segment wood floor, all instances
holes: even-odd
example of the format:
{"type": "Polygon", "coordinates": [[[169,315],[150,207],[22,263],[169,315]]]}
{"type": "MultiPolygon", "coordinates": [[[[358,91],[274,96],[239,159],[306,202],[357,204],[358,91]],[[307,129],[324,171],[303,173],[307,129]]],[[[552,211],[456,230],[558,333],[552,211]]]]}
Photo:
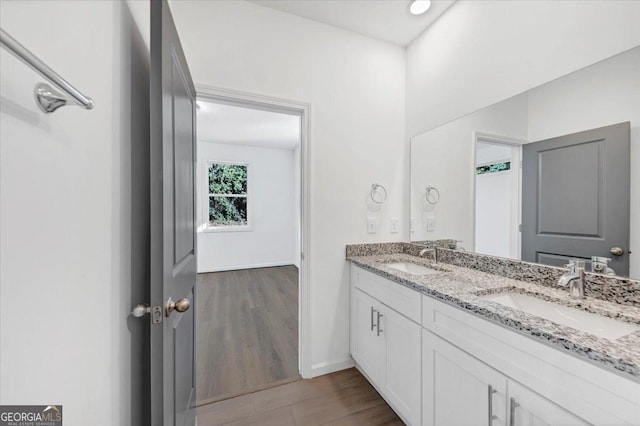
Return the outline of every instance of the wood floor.
{"type": "Polygon", "coordinates": [[[198,405],[252,392],[281,383],[299,379],[298,370],[298,269],[294,266],[276,267],[202,274],[198,276],[196,364],[198,405]]]}
{"type": "Polygon", "coordinates": [[[306,426],[327,425],[343,426],[352,425],[403,425],[403,423],[375,390],[356,369],[354,368],[308,380],[303,380],[197,408],[198,426],[236,425],[265,425],[281,426],[302,425],[306,426]]]}

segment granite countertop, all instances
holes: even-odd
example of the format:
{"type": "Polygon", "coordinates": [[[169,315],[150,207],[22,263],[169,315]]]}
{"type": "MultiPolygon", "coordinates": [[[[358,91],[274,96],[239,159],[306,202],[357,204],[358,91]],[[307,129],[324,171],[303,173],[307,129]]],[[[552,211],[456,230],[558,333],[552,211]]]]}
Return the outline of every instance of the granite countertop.
{"type": "Polygon", "coordinates": [[[579,301],[571,298],[567,289],[544,286],[445,263],[436,263],[431,260],[404,253],[393,253],[361,256],[348,256],[347,260],[363,268],[400,284],[484,318],[512,329],[540,341],[589,360],[605,368],[612,369],[635,381],[640,382],[640,308],[587,297],[579,301]],[[617,319],[638,326],[639,330],[614,340],[611,340],[569,327],[481,298],[481,296],[506,291],[526,294],[585,311],[617,319]],[[385,266],[387,263],[405,261],[427,266],[441,272],[424,276],[411,275],[385,266]]]}

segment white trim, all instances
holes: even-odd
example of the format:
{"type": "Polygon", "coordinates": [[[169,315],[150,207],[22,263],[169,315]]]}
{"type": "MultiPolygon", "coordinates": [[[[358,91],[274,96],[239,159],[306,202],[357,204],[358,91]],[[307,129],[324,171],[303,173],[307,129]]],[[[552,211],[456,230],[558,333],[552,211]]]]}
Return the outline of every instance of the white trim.
{"type": "Polygon", "coordinates": [[[218,272],[251,269],[264,268],[286,266],[296,266],[295,261],[292,259],[287,261],[271,262],[264,263],[260,264],[242,265],[219,267],[210,268],[199,270],[198,273],[205,273],[218,272]]]}
{"type": "Polygon", "coordinates": [[[216,102],[262,109],[270,111],[299,115],[301,119],[300,175],[301,181],[301,209],[300,226],[301,252],[295,256],[300,255],[299,280],[299,372],[302,378],[312,378],[314,370],[311,363],[312,338],[311,333],[311,295],[310,272],[311,268],[310,233],[311,228],[310,201],[311,175],[310,171],[311,157],[311,104],[304,102],[273,97],[262,94],[258,94],[200,84],[195,84],[197,98],[206,99],[216,102]]]}
{"type": "Polygon", "coordinates": [[[350,357],[347,359],[337,361],[317,363],[312,366],[311,373],[312,373],[311,377],[316,377],[324,375],[354,367],[356,362],[350,357]]]}
{"type": "Polygon", "coordinates": [[[522,170],[520,166],[522,157],[522,145],[528,143],[528,141],[520,139],[476,131],[472,131],[472,176],[472,206],[473,212],[471,225],[473,242],[469,245],[476,251],[476,215],[475,211],[476,207],[476,165],[477,143],[487,143],[499,145],[506,145],[515,148],[512,152],[512,165],[511,169],[517,171],[518,182],[516,190],[518,194],[512,194],[512,200],[515,211],[516,221],[515,228],[511,228],[511,240],[515,241],[516,249],[516,259],[521,259],[521,233],[518,226],[522,223],[521,201],[522,199],[522,170]]]}

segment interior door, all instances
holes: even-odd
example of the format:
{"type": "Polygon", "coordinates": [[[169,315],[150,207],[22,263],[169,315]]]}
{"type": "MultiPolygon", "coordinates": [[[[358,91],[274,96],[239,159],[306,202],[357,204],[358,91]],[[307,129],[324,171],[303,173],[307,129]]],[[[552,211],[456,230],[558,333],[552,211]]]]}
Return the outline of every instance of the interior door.
{"type": "Polygon", "coordinates": [[[620,275],[627,276],[629,271],[630,175],[630,122],[617,124],[523,145],[522,244],[522,260],[560,266],[575,258],[585,259],[589,263],[592,255],[613,258],[610,266],[620,275]],[[617,253],[616,247],[622,249],[622,253],[617,253]]]}
{"type": "Polygon", "coordinates": [[[176,426],[195,425],[194,309],[188,309],[195,304],[196,265],[195,174],[195,91],[172,17],[166,0],[152,0],[151,5],[151,67],[150,71],[151,131],[150,187],[151,195],[151,306],[160,306],[162,323],[157,323],[157,315],[152,315],[154,320],[151,326],[151,419],[153,425],[176,426]]]}

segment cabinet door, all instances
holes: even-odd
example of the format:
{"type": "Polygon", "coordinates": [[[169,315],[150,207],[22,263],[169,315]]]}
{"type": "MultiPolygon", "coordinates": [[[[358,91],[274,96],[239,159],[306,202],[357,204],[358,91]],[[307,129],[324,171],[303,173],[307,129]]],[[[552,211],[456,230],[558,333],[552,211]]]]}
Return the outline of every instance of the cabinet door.
{"type": "Polygon", "coordinates": [[[380,373],[380,384],[382,392],[396,411],[411,425],[419,425],[421,417],[421,326],[389,308],[384,305],[380,321],[381,337],[385,338],[385,346],[380,373]]]}
{"type": "Polygon", "coordinates": [[[422,341],[423,353],[423,424],[431,426],[452,426],[505,425],[506,415],[506,377],[491,368],[465,352],[423,329],[422,341]]]}
{"type": "Polygon", "coordinates": [[[565,410],[560,406],[518,383],[510,380],[508,384],[509,388],[509,426],[554,426],[559,425],[566,426],[589,425],[589,423],[575,415],[565,410]]]}
{"type": "Polygon", "coordinates": [[[379,304],[376,300],[356,288],[352,290],[351,345],[351,351],[353,357],[360,367],[369,377],[372,381],[377,381],[380,365],[380,361],[383,355],[383,337],[377,335],[377,324],[379,304]]]}

